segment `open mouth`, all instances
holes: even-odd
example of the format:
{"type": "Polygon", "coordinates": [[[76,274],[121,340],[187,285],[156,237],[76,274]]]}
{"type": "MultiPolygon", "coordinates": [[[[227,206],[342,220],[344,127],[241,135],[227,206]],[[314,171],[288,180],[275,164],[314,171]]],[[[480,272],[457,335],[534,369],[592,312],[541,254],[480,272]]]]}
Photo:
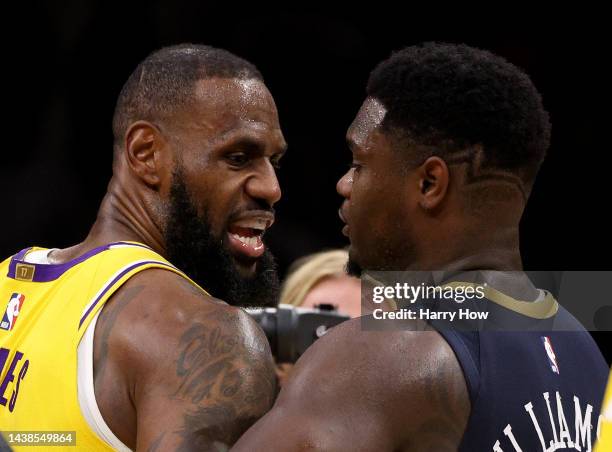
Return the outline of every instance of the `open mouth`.
{"type": "Polygon", "coordinates": [[[265,246],[262,240],[264,234],[267,229],[272,223],[273,219],[266,217],[253,217],[240,219],[232,223],[228,229],[229,246],[234,255],[239,258],[250,258],[252,259],[260,257],[265,251],[265,246]]]}

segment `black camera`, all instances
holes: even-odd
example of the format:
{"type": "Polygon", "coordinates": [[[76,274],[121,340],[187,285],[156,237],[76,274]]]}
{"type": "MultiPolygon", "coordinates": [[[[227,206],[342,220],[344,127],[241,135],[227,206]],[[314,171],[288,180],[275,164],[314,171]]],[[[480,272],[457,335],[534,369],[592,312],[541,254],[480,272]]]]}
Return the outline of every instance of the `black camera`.
{"type": "Polygon", "coordinates": [[[246,310],[258,323],[265,333],[270,344],[272,352],[277,362],[295,362],[314,341],[321,337],[332,327],[350,318],[337,312],[332,304],[323,304],[314,309],[296,307],[286,304],[279,304],[277,308],[247,308],[246,310]]]}

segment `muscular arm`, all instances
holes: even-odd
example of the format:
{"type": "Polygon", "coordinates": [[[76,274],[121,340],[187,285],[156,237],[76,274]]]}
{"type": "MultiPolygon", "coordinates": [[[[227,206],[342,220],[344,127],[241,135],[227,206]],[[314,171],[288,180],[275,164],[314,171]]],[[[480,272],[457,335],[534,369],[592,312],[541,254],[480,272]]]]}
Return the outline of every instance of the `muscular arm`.
{"type": "Polygon", "coordinates": [[[96,326],[94,342],[94,373],[96,397],[103,417],[113,432],[128,446],[139,451],[152,450],[227,450],[272,404],[275,392],[274,369],[267,341],[258,326],[241,310],[204,296],[175,274],[161,270],[149,270],[132,278],[113,298],[104,309],[96,326]]]}
{"type": "Polygon", "coordinates": [[[282,390],[272,410],[252,427],[240,440],[232,450],[239,451],[395,451],[439,451],[456,450],[464,431],[469,413],[469,400],[462,371],[450,347],[436,331],[398,331],[370,332],[362,331],[358,318],[337,326],[316,343],[300,358],[288,383],[282,390]]]}

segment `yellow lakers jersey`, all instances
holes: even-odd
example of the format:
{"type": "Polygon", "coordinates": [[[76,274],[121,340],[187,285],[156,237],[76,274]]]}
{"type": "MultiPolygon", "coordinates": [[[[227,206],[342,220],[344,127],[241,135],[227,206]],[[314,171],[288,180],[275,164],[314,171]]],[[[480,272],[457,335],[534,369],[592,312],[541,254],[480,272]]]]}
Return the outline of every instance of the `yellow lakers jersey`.
{"type": "MultiPolygon", "coordinates": [[[[163,268],[188,278],[159,255],[145,245],[133,242],[116,242],[92,250],[69,262],[61,264],[37,264],[27,262],[25,255],[42,248],[32,248],[24,250],[0,264],[0,430],[16,451],[29,450],[29,446],[53,445],[52,450],[85,451],[112,450],[89,426],[81,412],[77,392],[77,347],[89,324],[116,290],[133,275],[148,268],[163,268]]],[[[38,446],[32,450],[47,450],[38,446]]]]}
{"type": "Polygon", "coordinates": [[[612,451],[612,373],[611,371],[606,393],[602,407],[602,419],[601,430],[598,443],[595,448],[595,452],[608,452],[612,451]]]}

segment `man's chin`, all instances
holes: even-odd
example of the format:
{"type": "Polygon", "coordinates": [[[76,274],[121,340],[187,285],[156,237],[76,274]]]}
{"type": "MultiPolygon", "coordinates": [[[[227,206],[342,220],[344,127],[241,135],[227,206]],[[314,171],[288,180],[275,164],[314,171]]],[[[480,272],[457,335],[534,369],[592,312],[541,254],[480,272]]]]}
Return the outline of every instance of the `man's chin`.
{"type": "Polygon", "coordinates": [[[240,277],[248,280],[249,279],[255,278],[257,271],[257,266],[261,264],[259,264],[260,259],[247,259],[249,260],[242,259],[238,259],[234,256],[232,256],[232,260],[234,264],[234,267],[237,273],[240,277]]]}
{"type": "Polygon", "coordinates": [[[228,273],[226,283],[222,285],[225,293],[225,301],[232,305],[246,307],[267,307],[274,306],[278,303],[279,283],[278,276],[274,259],[270,252],[267,249],[261,257],[253,258],[242,255],[237,256],[229,252],[226,248],[226,255],[229,259],[233,268],[233,277],[228,273]]]}

